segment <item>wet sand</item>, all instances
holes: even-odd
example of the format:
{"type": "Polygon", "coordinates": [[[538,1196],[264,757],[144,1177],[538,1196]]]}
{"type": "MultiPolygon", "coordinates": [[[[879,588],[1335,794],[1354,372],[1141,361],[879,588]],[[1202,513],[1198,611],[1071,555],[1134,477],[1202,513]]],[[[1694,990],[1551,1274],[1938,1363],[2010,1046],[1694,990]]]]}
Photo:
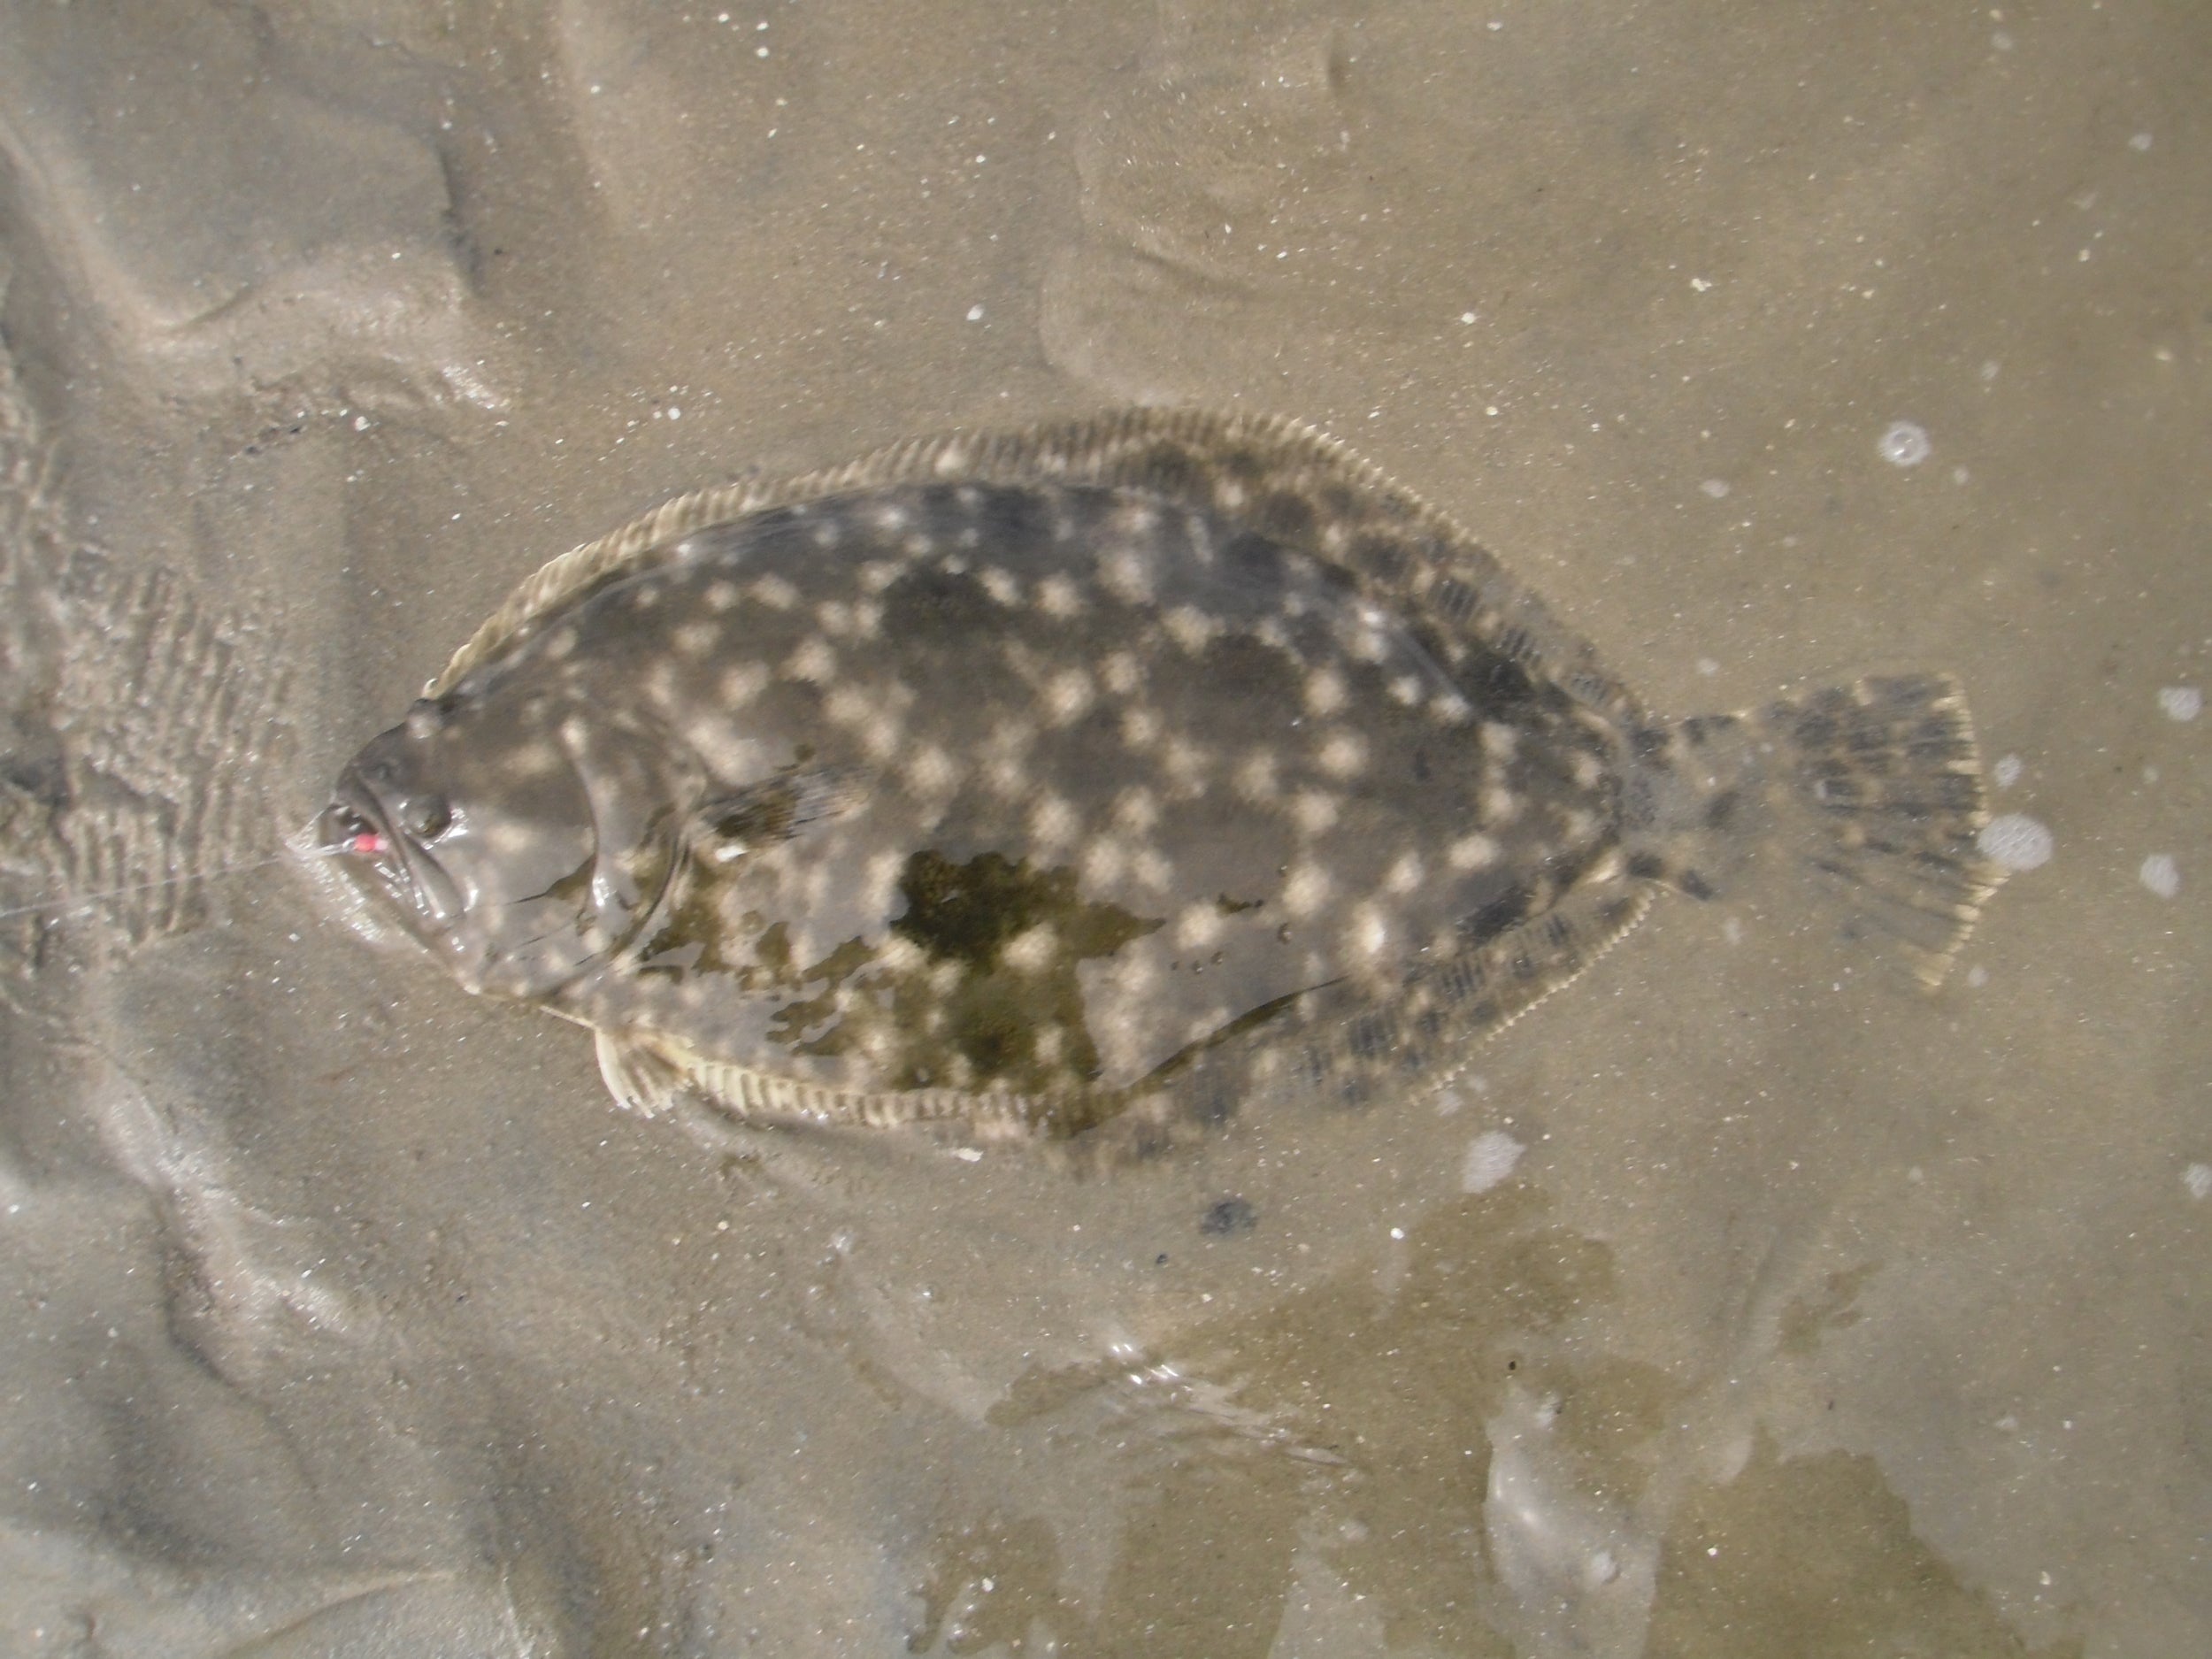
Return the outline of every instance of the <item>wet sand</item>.
{"type": "Polygon", "coordinates": [[[389,3],[257,18],[221,7],[15,6],[0,22],[0,1649],[11,1654],[1630,1655],[2182,1654],[2212,1642],[2205,919],[2212,718],[2186,718],[2212,652],[2210,19],[2189,5],[1528,8],[678,6],[573,2],[538,14],[389,3]],[[1996,895],[1950,981],[1932,995],[1828,934],[1779,873],[1723,904],[1670,903],[1588,975],[1485,1048],[1449,1094],[1383,1103],[1290,1141],[1246,1135],[1135,1178],[1073,1185],[1014,1151],[968,1165],[911,1143],[760,1134],[718,1151],[611,1110],[580,1032],[462,992],[423,958],[371,949],[337,922],[281,840],[520,575],[680,489],[845,459],[892,439],[1136,401],[1285,411],[1330,428],[1469,526],[1658,710],[1686,715],[1899,665],[1958,672],[2012,812],[2048,828],[2055,852],[1996,895]],[[1254,1226],[1210,1235],[1196,1218],[1225,1193],[1252,1197],[1254,1226]],[[1898,421],[1927,434],[1916,465],[1883,446],[1898,421]]]}

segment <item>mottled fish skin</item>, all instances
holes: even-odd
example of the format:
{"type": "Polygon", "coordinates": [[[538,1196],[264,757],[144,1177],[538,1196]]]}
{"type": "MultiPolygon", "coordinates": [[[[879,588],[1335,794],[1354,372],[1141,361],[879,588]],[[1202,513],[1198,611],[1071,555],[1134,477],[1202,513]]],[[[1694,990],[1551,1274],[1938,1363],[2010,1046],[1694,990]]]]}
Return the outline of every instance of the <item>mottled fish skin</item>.
{"type": "MultiPolygon", "coordinates": [[[[1574,974],[1636,919],[1660,885],[1702,894],[1762,832],[1917,742],[1910,791],[1876,803],[1916,825],[1910,853],[1939,922],[1924,954],[1945,958],[1993,880],[1968,850],[1982,810],[1970,733],[1947,681],[1895,680],[1839,695],[1862,714],[1819,720],[1799,705],[1663,727],[1463,534],[1324,439],[1286,422],[1138,413],[1023,434],[912,444],[835,472],[688,497],[548,567],[472,640],[423,702],[355,758],[318,829],[367,889],[470,987],[535,1002],[600,1032],[603,1071],[624,1102],[653,1110],[690,1093],[743,1117],[949,1124],[971,1134],[1117,1133],[1148,1146],[1286,1093],[1359,1099],[1385,1077],[1448,1076],[1471,1044],[1574,974]],[[1839,753],[1839,772],[1816,786],[1803,769],[1839,753]]],[[[1820,840],[1848,876],[1868,843],[1830,826],[1820,840]]]]}

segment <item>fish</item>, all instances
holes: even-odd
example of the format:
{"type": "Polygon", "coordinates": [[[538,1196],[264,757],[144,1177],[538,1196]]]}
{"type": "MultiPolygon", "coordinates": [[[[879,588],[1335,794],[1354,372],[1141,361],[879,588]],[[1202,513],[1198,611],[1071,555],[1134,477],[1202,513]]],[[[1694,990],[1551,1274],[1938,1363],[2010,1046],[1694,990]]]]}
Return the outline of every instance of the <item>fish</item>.
{"type": "Polygon", "coordinates": [[[1939,672],[1872,676],[1733,713],[1658,718],[1537,597],[1451,518],[1320,431],[1279,417],[1136,409],[1028,428],[908,441],[841,467],[685,494],[526,577],[392,726],[353,757],[308,834],[368,926],[412,937],[470,991],[527,1003],[591,1029],[605,1087],[624,1109],[753,1124],[925,1128],[966,1148],[1032,1141],[1142,1159],[1268,1110],[1348,1108],[1451,1082],[1480,1042],[1579,976],[1668,893],[1714,900],[1778,851],[1814,876],[1838,933],[1878,936],[1928,985],[1940,980],[2003,874],[1974,845],[1986,816],[1978,749],[1959,684],[1939,672]]]}

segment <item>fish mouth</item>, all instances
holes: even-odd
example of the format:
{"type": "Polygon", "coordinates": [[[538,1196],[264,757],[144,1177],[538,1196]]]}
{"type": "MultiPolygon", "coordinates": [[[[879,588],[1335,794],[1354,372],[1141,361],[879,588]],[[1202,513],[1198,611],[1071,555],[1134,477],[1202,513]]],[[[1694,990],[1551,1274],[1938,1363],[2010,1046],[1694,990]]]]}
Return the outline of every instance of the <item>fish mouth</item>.
{"type": "Polygon", "coordinates": [[[458,887],[427,849],[397,825],[374,790],[350,764],[338,780],[331,800],[314,823],[313,838],[318,852],[334,858],[357,880],[377,888],[410,917],[417,933],[443,933],[460,918],[464,907],[458,887]]]}

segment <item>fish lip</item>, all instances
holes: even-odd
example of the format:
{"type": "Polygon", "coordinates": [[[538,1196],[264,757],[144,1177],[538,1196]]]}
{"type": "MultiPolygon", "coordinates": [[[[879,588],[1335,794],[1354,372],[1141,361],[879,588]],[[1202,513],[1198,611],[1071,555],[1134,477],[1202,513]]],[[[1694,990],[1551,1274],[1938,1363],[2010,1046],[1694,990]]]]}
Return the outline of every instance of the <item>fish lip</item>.
{"type": "Polygon", "coordinates": [[[399,826],[356,766],[349,764],[316,824],[315,839],[319,850],[342,860],[350,873],[369,879],[397,904],[411,913],[424,930],[446,931],[458,919],[464,908],[456,885],[427,848],[399,826]],[[377,847],[365,850],[357,844],[365,829],[377,839],[377,847]]]}

